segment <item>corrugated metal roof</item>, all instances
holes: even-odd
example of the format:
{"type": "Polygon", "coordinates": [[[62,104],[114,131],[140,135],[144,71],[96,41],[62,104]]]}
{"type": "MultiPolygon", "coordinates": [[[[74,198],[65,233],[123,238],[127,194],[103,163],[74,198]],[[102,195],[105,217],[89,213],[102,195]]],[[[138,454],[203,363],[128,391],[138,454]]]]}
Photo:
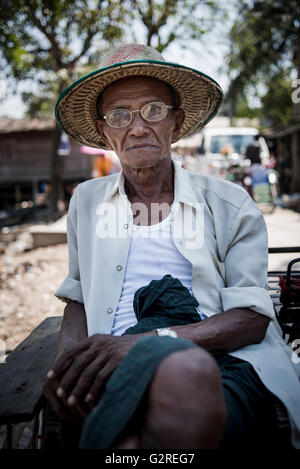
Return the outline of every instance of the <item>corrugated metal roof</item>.
{"type": "Polygon", "coordinates": [[[2,134],[6,133],[30,131],[35,130],[40,131],[53,129],[55,126],[55,122],[54,118],[44,119],[39,119],[35,118],[35,119],[26,118],[20,119],[4,118],[0,118],[0,133],[2,134]]]}

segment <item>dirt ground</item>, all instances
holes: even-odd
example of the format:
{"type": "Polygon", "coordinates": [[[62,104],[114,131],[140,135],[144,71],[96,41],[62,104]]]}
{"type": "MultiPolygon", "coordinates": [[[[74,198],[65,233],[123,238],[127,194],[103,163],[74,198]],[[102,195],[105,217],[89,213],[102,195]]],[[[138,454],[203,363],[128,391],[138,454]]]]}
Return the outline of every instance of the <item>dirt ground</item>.
{"type": "Polygon", "coordinates": [[[25,252],[15,252],[6,249],[0,257],[0,338],[6,346],[6,354],[14,349],[46,317],[62,315],[65,304],[53,295],[67,274],[68,262],[67,243],[54,246],[39,248],[25,252]]]}

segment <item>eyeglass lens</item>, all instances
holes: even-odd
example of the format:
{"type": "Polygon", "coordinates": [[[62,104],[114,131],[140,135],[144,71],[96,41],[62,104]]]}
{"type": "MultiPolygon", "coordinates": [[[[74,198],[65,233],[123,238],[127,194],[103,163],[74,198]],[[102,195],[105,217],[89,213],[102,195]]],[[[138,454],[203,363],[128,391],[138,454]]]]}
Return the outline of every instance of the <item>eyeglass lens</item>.
{"type": "MultiPolygon", "coordinates": [[[[146,121],[155,122],[162,120],[166,116],[169,106],[162,102],[154,102],[152,103],[148,103],[142,107],[140,111],[142,116],[146,121]]],[[[132,113],[137,111],[131,112],[125,109],[116,109],[110,112],[109,112],[106,118],[108,124],[114,127],[122,127],[128,125],[132,119],[132,113]]]]}

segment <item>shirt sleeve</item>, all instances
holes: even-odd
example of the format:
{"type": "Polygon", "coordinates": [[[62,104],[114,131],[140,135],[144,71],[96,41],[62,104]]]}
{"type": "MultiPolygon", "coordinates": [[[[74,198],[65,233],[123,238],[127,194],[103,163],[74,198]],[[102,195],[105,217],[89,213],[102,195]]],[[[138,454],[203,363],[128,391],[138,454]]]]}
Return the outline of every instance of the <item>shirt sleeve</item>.
{"type": "Polygon", "coordinates": [[[230,242],[224,262],[226,287],[221,289],[221,295],[224,311],[236,308],[248,308],[274,319],[274,312],[273,303],[268,291],[268,238],[266,225],[262,213],[251,198],[247,197],[240,209],[231,227],[230,242]]]}
{"type": "Polygon", "coordinates": [[[56,297],[65,302],[73,300],[83,304],[84,303],[81,285],[78,254],[77,235],[77,195],[78,189],[75,189],[69,205],[69,209],[67,217],[67,235],[69,259],[69,268],[68,274],[59,288],[54,294],[56,297]]]}

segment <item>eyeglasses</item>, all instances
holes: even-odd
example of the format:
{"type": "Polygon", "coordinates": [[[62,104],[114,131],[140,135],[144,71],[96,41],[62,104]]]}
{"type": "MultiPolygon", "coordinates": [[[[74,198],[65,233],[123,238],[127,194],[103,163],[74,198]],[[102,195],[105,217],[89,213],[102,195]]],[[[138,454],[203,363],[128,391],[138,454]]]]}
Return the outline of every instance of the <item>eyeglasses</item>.
{"type": "Polygon", "coordinates": [[[124,127],[128,125],[132,122],[133,117],[133,113],[140,112],[142,117],[145,121],[152,122],[156,122],[160,121],[166,117],[168,110],[174,107],[161,102],[151,102],[144,105],[140,110],[136,110],[130,111],[126,109],[115,109],[111,111],[103,117],[108,125],[115,128],[120,128],[124,127]]]}

